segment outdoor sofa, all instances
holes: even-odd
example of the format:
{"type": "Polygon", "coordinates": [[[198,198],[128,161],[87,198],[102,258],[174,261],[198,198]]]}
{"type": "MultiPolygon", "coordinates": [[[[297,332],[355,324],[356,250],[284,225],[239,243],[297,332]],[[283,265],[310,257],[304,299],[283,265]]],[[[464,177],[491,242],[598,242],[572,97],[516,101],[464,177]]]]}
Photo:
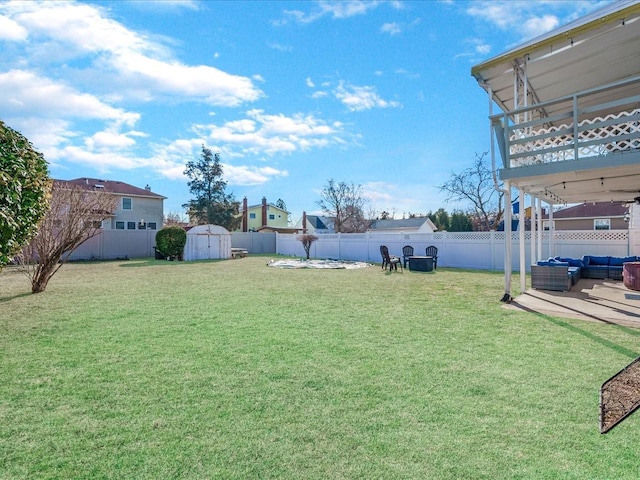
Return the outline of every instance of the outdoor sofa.
{"type": "Polygon", "coordinates": [[[567,291],[581,278],[623,280],[623,263],[640,261],[640,257],[633,256],[621,257],[585,255],[580,259],[553,257],[531,266],[531,278],[532,288],[537,289],[563,291],[567,291]]]}

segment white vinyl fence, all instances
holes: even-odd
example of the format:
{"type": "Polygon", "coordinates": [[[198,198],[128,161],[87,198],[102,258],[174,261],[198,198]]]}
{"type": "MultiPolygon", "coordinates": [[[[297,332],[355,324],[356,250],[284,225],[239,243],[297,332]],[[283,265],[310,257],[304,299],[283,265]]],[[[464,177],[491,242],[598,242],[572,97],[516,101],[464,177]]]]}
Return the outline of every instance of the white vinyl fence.
{"type": "Polygon", "coordinates": [[[103,230],[101,233],[90,239],[85,242],[72,252],[69,260],[98,260],[153,257],[155,253],[154,251],[156,230],[103,230]]]}
{"type": "MultiPolygon", "coordinates": [[[[338,259],[379,263],[381,259],[379,249],[380,245],[386,245],[392,255],[401,256],[404,244],[414,246],[414,255],[424,255],[427,246],[433,245],[438,248],[438,266],[446,267],[491,270],[504,270],[505,232],[437,232],[420,234],[388,233],[339,234],[322,234],[311,246],[310,257],[338,259]]],[[[626,256],[630,254],[630,236],[627,230],[605,230],[601,231],[554,231],[553,246],[549,245],[549,232],[542,232],[542,259],[554,256],[580,258],[584,255],[597,255],[626,256]]],[[[295,234],[276,234],[276,250],[278,254],[304,257],[305,253],[301,243],[295,234]]],[[[519,232],[512,232],[512,270],[519,270],[519,232]]],[[[528,271],[531,261],[530,232],[525,232],[525,264],[528,271]]]]}
{"type": "MultiPolygon", "coordinates": [[[[438,247],[438,266],[488,270],[504,270],[504,248],[505,232],[438,232],[434,233],[373,233],[351,234],[322,234],[311,246],[310,256],[314,258],[325,258],[372,262],[377,264],[381,261],[379,249],[380,245],[387,245],[391,254],[401,256],[403,245],[412,245],[416,255],[423,255],[426,247],[432,245],[438,247]]],[[[585,254],[619,256],[640,255],[640,234],[632,230],[610,230],[590,231],[555,231],[552,246],[549,242],[549,232],[542,232],[542,259],[552,256],[580,258],[585,254]]],[[[99,235],[86,242],[73,252],[71,260],[141,258],[154,256],[156,230],[135,231],[105,230],[99,235]]],[[[297,234],[258,233],[250,232],[246,233],[232,232],[231,237],[232,247],[245,248],[252,254],[274,253],[291,256],[304,257],[305,253],[297,234]]],[[[519,238],[517,232],[512,232],[512,270],[519,270],[519,238]]],[[[531,263],[530,232],[525,232],[525,265],[528,270],[531,263]]]]}

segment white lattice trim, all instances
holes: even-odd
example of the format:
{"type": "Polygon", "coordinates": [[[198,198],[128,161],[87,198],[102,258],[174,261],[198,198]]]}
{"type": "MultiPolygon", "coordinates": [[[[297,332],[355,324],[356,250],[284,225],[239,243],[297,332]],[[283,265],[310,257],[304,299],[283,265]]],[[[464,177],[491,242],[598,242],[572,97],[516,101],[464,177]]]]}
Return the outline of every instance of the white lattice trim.
{"type": "MultiPolygon", "coordinates": [[[[578,143],[578,153],[580,157],[591,157],[640,148],[640,109],[636,109],[630,112],[625,112],[587,119],[579,122],[578,143]]],[[[574,144],[573,123],[556,126],[544,127],[532,131],[531,127],[515,128],[510,138],[510,153],[512,157],[512,166],[520,166],[569,160],[574,159],[574,144]],[[528,139],[525,143],[521,143],[523,139],[528,139]]]]}

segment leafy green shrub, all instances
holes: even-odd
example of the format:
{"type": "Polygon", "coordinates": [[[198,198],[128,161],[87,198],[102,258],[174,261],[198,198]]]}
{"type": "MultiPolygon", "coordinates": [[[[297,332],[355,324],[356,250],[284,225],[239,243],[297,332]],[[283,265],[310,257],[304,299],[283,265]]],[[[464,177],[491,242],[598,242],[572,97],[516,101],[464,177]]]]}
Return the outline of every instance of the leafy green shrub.
{"type": "Polygon", "coordinates": [[[39,223],[46,213],[49,207],[49,199],[51,184],[48,174],[47,164],[42,154],[34,150],[30,142],[23,136],[0,121],[0,269],[36,234],[39,223]]]}
{"type": "Polygon", "coordinates": [[[157,232],[155,239],[156,243],[156,248],[164,257],[171,259],[177,258],[182,261],[182,257],[187,238],[186,232],[183,228],[176,226],[169,226],[163,228],[157,232]]]}

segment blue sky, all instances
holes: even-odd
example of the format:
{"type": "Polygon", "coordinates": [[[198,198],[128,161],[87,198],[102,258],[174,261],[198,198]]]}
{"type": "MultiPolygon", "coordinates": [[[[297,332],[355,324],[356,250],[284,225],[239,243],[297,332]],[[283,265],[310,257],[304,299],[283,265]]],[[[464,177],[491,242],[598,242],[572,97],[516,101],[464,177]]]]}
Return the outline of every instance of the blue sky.
{"type": "Polygon", "coordinates": [[[29,138],[49,162],[51,177],[62,179],[89,177],[123,181],[165,195],[165,213],[184,213],[181,205],[191,199],[183,172],[186,161],[198,158],[203,144],[220,153],[228,191],[239,201],[246,196],[250,205],[260,203],[263,196],[271,203],[283,199],[295,222],[304,212],[318,214],[319,193],[329,178],[359,185],[373,210],[393,212],[396,219],[408,214],[466,207],[448,202],[437,187],[471,164],[477,154],[489,149],[487,96],[470,75],[471,66],[602,6],[611,1],[316,1],[142,1],[86,2],[0,2],[0,119],[29,138]]]}

